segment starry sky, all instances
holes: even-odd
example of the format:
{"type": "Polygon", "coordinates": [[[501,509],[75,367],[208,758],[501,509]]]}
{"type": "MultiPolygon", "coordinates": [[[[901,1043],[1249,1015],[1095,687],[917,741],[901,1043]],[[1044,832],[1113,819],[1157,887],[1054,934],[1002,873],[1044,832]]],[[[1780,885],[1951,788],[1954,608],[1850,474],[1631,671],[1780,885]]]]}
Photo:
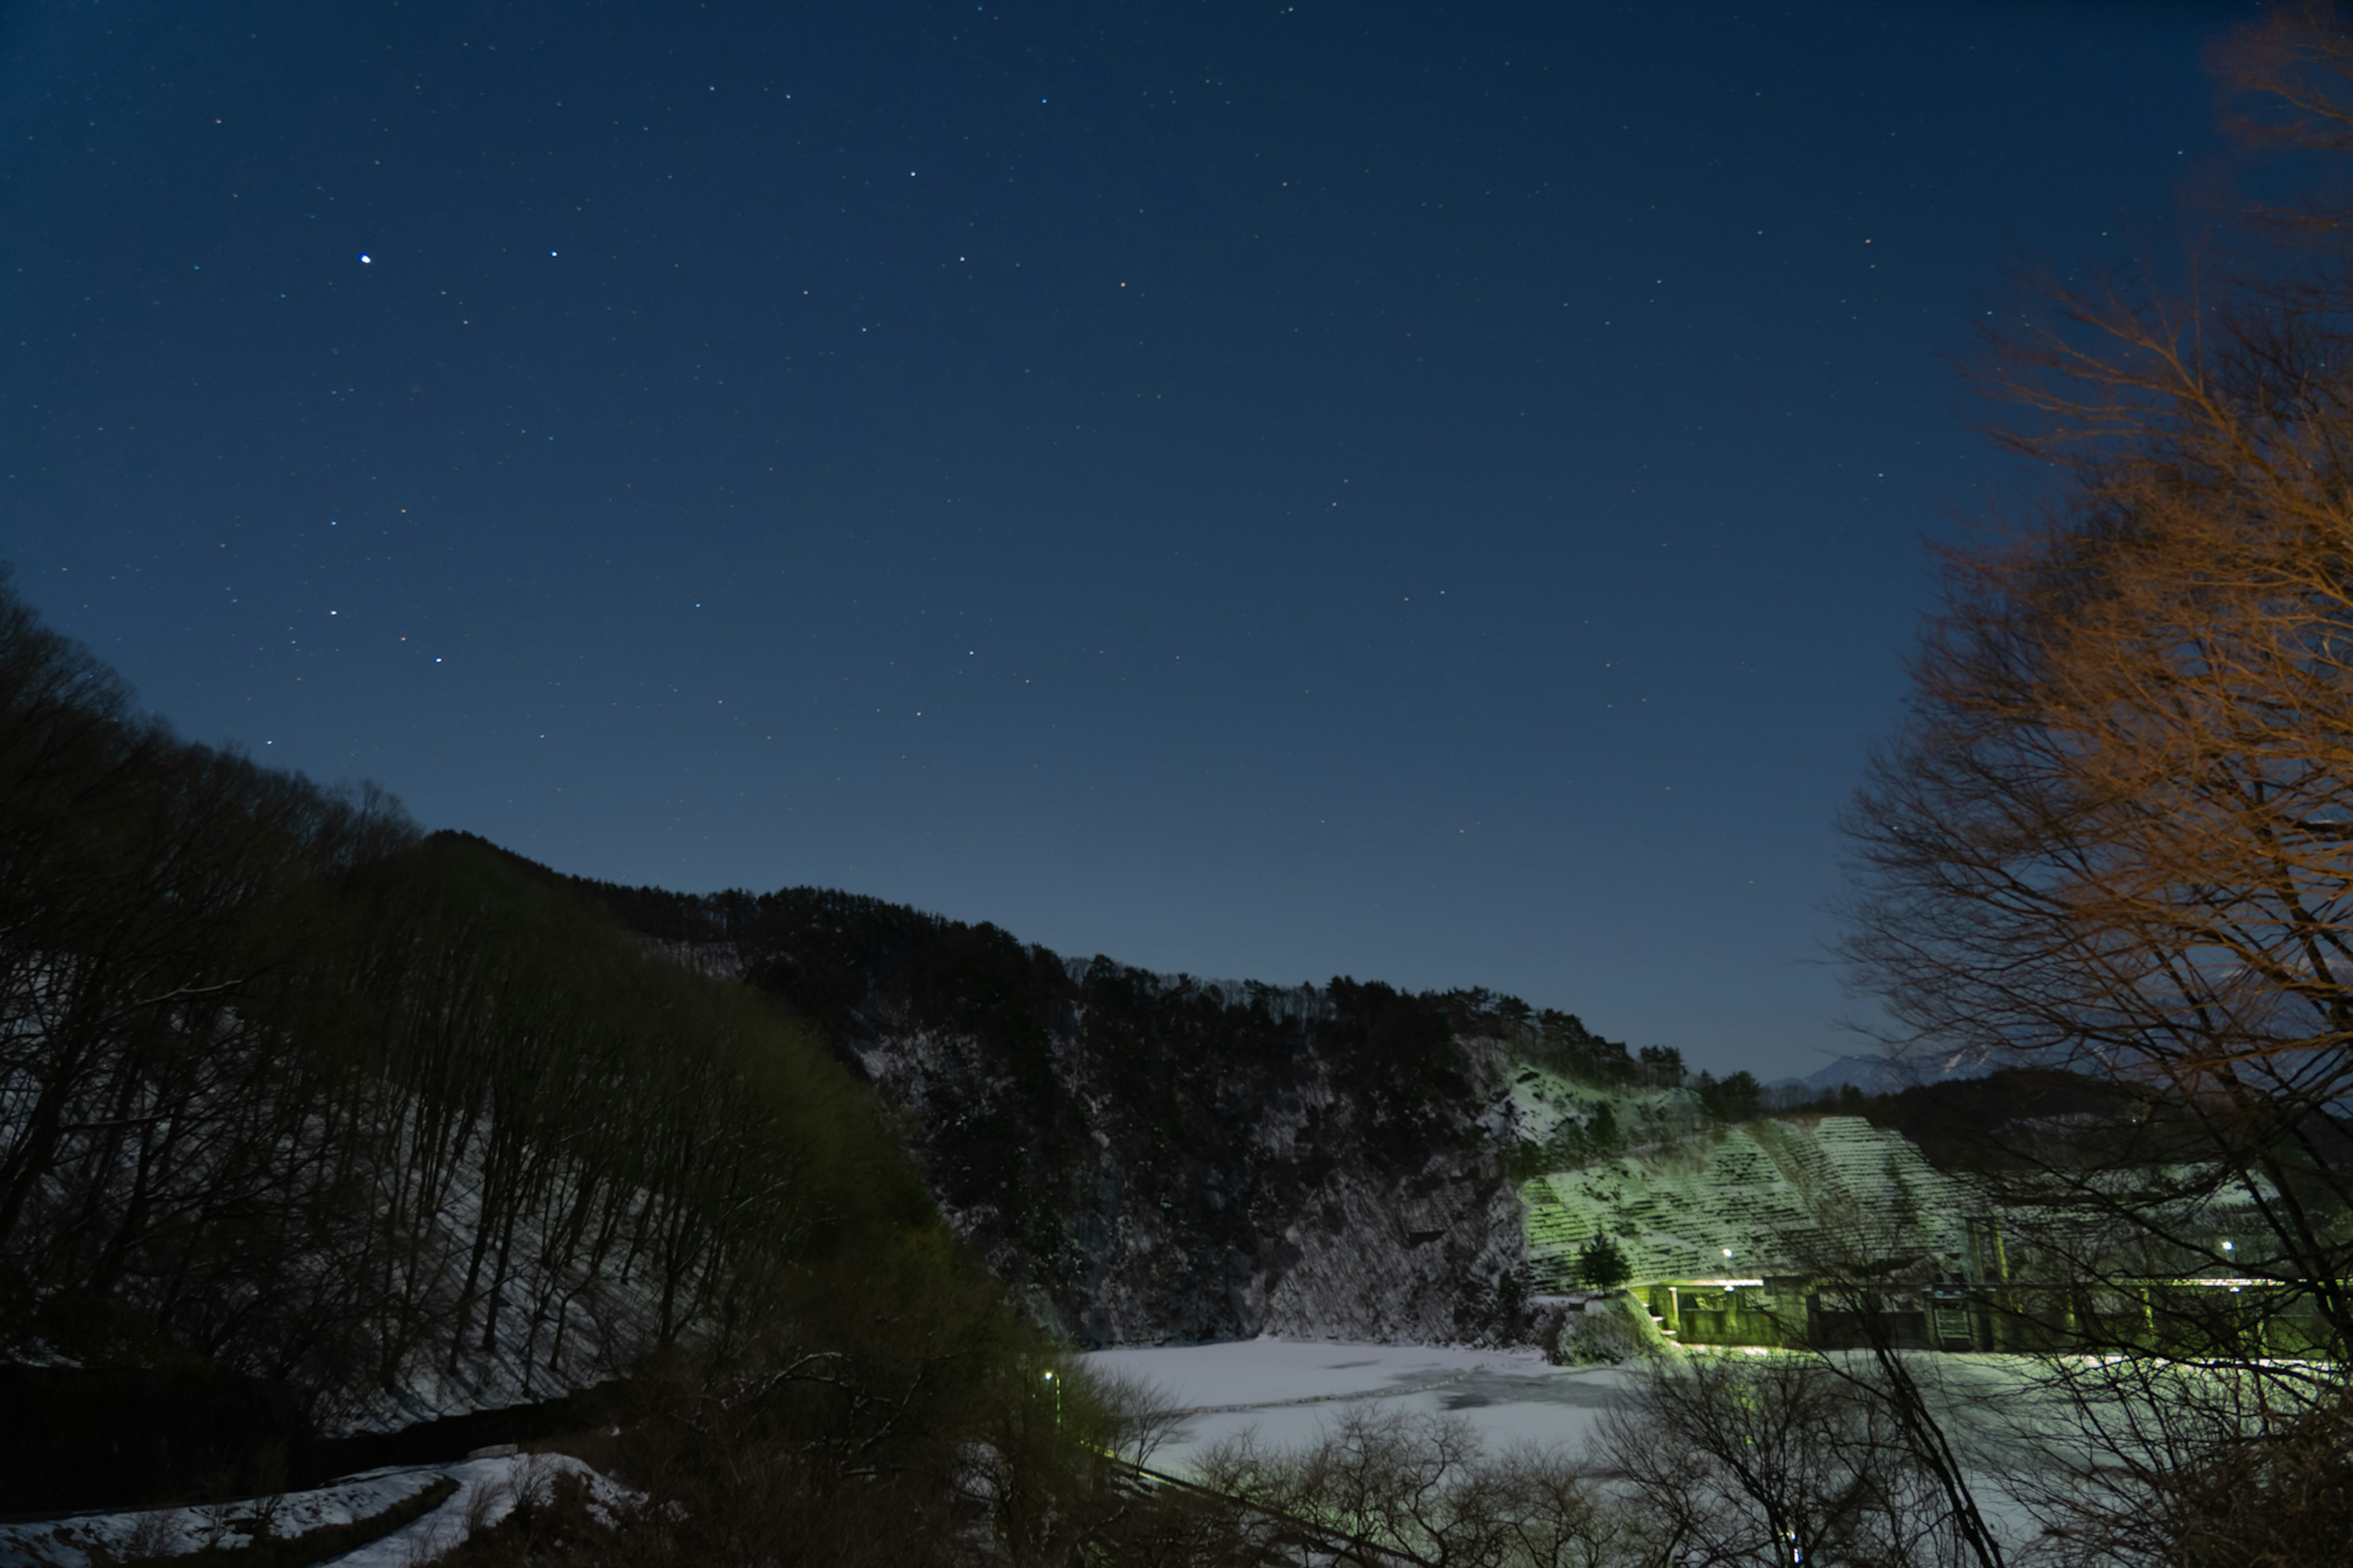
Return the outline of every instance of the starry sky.
{"type": "Polygon", "coordinates": [[[1841,876],[1832,819],[1894,720],[1932,575],[1924,546],[2015,492],[1953,369],[2011,268],[2178,251],[2203,192],[2233,176],[2200,52],[2248,6],[1966,0],[1841,5],[923,4],[25,3],[0,9],[0,551],[41,613],[94,647],[182,731],[328,780],[376,779],[427,826],[467,827],[567,871],[683,889],[837,885],[1159,970],[1290,983],[1335,975],[1506,990],[1721,1072],[1802,1073],[1854,1045],[1828,942],[1841,876]]]}

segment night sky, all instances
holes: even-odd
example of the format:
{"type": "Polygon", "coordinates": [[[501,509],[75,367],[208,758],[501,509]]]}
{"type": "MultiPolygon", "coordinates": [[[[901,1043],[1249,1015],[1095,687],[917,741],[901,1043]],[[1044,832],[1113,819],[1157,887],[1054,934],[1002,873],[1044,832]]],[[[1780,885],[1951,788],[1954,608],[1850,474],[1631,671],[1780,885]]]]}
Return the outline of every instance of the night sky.
{"type": "Polygon", "coordinates": [[[0,551],[39,610],[110,661],[182,731],[328,780],[376,779],[430,826],[464,826],[569,872],[687,889],[831,884],[1165,971],[1294,982],[1345,973],[1419,986],[1488,984],[1713,1068],[1803,1073],[1840,1049],[1834,816],[1897,709],[1931,574],[1924,545],[2020,482],[1978,437],[1953,365],[2013,265],[2176,252],[2204,190],[2232,175],[2200,50],[2246,7],[2136,5],[866,5],[24,4],[0,9],[0,551]]]}

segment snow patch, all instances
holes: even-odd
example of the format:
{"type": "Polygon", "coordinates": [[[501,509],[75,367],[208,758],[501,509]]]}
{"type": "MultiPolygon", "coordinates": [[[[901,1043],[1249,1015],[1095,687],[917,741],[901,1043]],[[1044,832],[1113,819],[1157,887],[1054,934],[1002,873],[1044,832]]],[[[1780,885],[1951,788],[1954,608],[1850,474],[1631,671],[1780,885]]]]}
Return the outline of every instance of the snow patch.
{"type": "Polygon", "coordinates": [[[438,1472],[458,1481],[458,1490],[435,1511],[375,1542],[332,1561],[337,1568],[415,1568],[448,1553],[476,1531],[496,1528],[526,1499],[536,1505],[549,1501],[560,1476],[577,1476],[587,1489],[591,1514],[606,1524],[644,1502],[644,1497],[612,1481],[582,1461],[565,1455],[517,1455],[464,1461],[438,1468],[438,1472]]]}
{"type": "Polygon", "coordinates": [[[456,1490],[436,1510],[377,1540],[329,1562],[342,1568],[417,1568],[451,1551],[475,1531],[494,1527],[507,1518],[522,1498],[545,1502],[561,1475],[577,1475],[587,1488],[592,1511],[608,1522],[643,1499],[568,1455],[513,1455],[433,1466],[388,1468],[362,1473],[314,1489],[233,1502],[139,1510],[84,1513],[49,1521],[0,1524],[0,1568],[88,1568],[95,1552],[116,1561],[185,1555],[210,1548],[242,1549],[264,1533],[283,1540],[322,1528],[357,1523],[415,1498],[444,1477],[457,1483],[456,1490]]]}

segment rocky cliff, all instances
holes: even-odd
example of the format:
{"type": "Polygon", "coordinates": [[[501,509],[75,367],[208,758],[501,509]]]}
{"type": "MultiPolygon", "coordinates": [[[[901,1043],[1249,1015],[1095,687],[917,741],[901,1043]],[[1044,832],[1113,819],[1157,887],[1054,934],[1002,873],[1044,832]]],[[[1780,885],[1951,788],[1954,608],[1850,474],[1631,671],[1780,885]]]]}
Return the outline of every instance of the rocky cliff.
{"type": "Polygon", "coordinates": [[[1449,1093],[1410,1109],[1352,1082],[1337,1011],[1281,1026],[1250,1004],[1207,1004],[1261,1048],[1177,1058],[1201,1043],[1103,1038],[1119,1031],[1094,1027],[1105,988],[1149,994],[1163,1012],[1193,1000],[1187,982],[1097,973],[1051,1041],[1051,1100],[1039,1105],[986,1035],[887,1024],[859,1042],[860,1058],[885,1096],[904,1110],[952,1225],[982,1249],[991,1266],[1082,1342],[1097,1344],[1224,1338],[1261,1333],[1446,1342],[1513,1338],[1526,1273],[1520,1204],[1476,1116],[1500,1085],[1479,1052],[1447,1044],[1449,1093]],[[982,1150],[1015,1152],[1001,1166],[982,1150]],[[1081,1136],[1056,1138],[1066,1121],[1081,1136]]]}
{"type": "Polygon", "coordinates": [[[1340,979],[1320,987],[1279,988],[1155,975],[1101,958],[1074,963],[988,926],[966,926],[860,898],[810,889],[704,899],[605,888],[601,893],[642,931],[707,967],[727,967],[818,1018],[894,1110],[950,1223],[1039,1314],[1090,1345],[1217,1339],[1266,1333],[1432,1342],[1521,1342],[1532,1337],[1523,1211],[1506,1163],[1513,1115],[1504,1053],[1458,1030],[1446,1001],[1340,979]]]}

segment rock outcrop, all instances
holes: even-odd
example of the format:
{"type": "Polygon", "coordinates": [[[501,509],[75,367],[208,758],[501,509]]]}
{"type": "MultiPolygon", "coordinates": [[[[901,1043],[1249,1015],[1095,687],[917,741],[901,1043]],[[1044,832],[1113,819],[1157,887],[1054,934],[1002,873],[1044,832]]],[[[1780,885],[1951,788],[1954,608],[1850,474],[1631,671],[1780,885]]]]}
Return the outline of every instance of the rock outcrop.
{"type": "MultiPolygon", "coordinates": [[[[1180,1082],[1139,1102],[1113,1081],[1123,1068],[1092,1047],[1082,1003],[1054,1049],[1054,1106],[1024,1106],[1020,1083],[986,1037],[915,1029],[881,1033],[860,1043],[859,1057],[884,1095],[906,1110],[912,1141],[931,1169],[950,1225],[982,1250],[994,1269],[1077,1339],[1092,1345],[1217,1339],[1263,1333],[1416,1342],[1499,1342],[1520,1336],[1527,1275],[1522,1209],[1496,1145],[1471,1115],[1501,1092],[1500,1077],[1475,1050],[1448,1042],[1435,1048],[1464,1058],[1453,1077],[1471,1093],[1405,1111],[1377,1094],[1361,1096],[1308,1029],[1270,1030],[1269,1050],[1252,1059],[1157,1068],[1180,1082]],[[969,1133],[1002,1119],[1036,1127],[1013,1171],[973,1162],[969,1133]],[[1049,1128],[1059,1110],[1076,1116],[1085,1135],[1059,1150],[1049,1128]]],[[[1182,998],[1187,983],[1127,976],[1124,983],[1182,998]]]]}
{"type": "Polygon", "coordinates": [[[871,900],[811,889],[703,899],[607,888],[603,894],[643,932],[709,971],[730,970],[818,1017],[894,1109],[949,1223],[1039,1314],[1088,1345],[1202,1341],[1268,1333],[1440,1342],[1527,1342],[1537,1337],[1517,1184],[1507,1168],[1514,1117],[1504,1053],[1490,1042],[1459,1037],[1444,1000],[1341,979],[1324,986],[1282,988],[1155,975],[1100,958],[1071,963],[989,926],[962,925],[871,900]]]}

